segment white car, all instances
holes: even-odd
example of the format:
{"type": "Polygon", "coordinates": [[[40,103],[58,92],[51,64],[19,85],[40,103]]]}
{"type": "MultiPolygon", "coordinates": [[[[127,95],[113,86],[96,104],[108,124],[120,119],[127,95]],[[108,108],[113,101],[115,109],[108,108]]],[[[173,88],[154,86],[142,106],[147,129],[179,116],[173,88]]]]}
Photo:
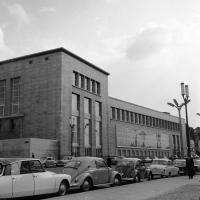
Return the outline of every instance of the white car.
{"type": "Polygon", "coordinates": [[[156,158],[158,159],[153,159],[152,163],[149,168],[150,170],[151,178],[152,178],[157,175],[161,176],[161,178],[164,177],[176,176],[179,175],[179,168],[174,166],[173,165],[172,161],[168,159],[162,158],[164,159],[160,158],[162,159],[156,158]]]}
{"type": "Polygon", "coordinates": [[[45,170],[42,165],[39,159],[27,159],[7,158],[5,159],[1,158],[0,161],[0,198],[10,198],[21,197],[46,194],[55,193],[61,196],[66,194],[67,191],[71,182],[71,176],[66,174],[58,174],[51,172],[45,170]]]}

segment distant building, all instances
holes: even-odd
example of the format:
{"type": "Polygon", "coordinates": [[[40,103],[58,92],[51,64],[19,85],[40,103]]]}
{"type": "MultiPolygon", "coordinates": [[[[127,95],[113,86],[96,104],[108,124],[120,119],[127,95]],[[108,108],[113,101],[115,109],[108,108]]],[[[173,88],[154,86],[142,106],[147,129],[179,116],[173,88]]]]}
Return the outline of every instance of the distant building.
{"type": "MultiPolygon", "coordinates": [[[[10,156],[30,156],[33,151],[36,158],[45,155],[59,157],[72,154],[76,156],[82,155],[95,156],[120,155],[141,157],[150,156],[168,156],[180,152],[180,139],[178,118],[170,115],[112,98],[108,96],[108,77],[109,73],[63,48],[58,48],[0,62],[0,155],[1,157],[10,152],[10,156]]],[[[183,135],[185,135],[184,121],[182,118],[183,135]]],[[[185,146],[185,136],[184,138],[184,148],[185,146]]]]}

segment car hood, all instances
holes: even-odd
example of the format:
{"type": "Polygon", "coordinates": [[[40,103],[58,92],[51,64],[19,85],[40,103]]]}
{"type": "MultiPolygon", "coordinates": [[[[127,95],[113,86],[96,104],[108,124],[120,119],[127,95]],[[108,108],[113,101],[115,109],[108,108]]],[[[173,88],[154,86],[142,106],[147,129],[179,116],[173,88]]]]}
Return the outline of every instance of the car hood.
{"type": "Polygon", "coordinates": [[[166,166],[165,165],[157,164],[152,164],[151,166],[150,164],[150,169],[155,168],[166,168],[166,166]]]}

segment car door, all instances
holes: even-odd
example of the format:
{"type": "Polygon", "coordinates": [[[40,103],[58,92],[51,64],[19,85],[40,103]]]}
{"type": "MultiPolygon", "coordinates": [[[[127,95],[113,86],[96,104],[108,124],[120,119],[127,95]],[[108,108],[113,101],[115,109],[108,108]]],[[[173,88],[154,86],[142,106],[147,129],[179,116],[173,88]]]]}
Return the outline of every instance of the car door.
{"type": "Polygon", "coordinates": [[[6,165],[4,168],[4,172],[3,169],[3,165],[1,165],[0,174],[0,199],[9,198],[13,197],[12,196],[12,184],[11,169],[11,165],[6,165]]]}
{"type": "Polygon", "coordinates": [[[34,182],[32,174],[31,174],[28,161],[24,161],[20,162],[16,162],[11,164],[11,175],[13,183],[13,197],[31,196],[34,194],[34,182]]]}
{"type": "Polygon", "coordinates": [[[103,159],[102,160],[98,159],[100,160],[96,160],[96,165],[98,176],[99,185],[100,184],[105,184],[109,182],[110,176],[109,178],[109,173],[110,171],[108,167],[103,159]]]}
{"type": "Polygon", "coordinates": [[[44,170],[40,161],[38,160],[31,160],[30,163],[30,170],[31,170],[35,185],[35,189],[34,194],[36,195],[43,194],[54,193],[55,191],[55,179],[54,175],[50,172],[44,170]]]}

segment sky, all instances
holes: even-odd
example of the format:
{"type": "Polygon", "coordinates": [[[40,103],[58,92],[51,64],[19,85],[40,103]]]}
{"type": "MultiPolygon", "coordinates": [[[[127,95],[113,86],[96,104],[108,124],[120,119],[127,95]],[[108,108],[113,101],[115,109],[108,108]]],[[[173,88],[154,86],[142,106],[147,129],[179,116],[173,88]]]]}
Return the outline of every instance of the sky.
{"type": "MultiPolygon", "coordinates": [[[[166,102],[172,102],[175,98],[179,103],[183,102],[180,85],[181,82],[189,86],[189,93],[191,101],[188,105],[188,116],[189,126],[195,128],[200,126],[200,117],[195,114],[200,111],[200,83],[199,79],[200,73],[200,0],[125,0],[0,0],[0,60],[4,60],[12,58],[55,48],[63,47],[85,59],[110,73],[109,80],[109,96],[163,112],[168,112],[178,117],[178,110],[168,106],[166,102]]],[[[180,115],[185,119],[185,111],[183,107],[180,115]]]]}

